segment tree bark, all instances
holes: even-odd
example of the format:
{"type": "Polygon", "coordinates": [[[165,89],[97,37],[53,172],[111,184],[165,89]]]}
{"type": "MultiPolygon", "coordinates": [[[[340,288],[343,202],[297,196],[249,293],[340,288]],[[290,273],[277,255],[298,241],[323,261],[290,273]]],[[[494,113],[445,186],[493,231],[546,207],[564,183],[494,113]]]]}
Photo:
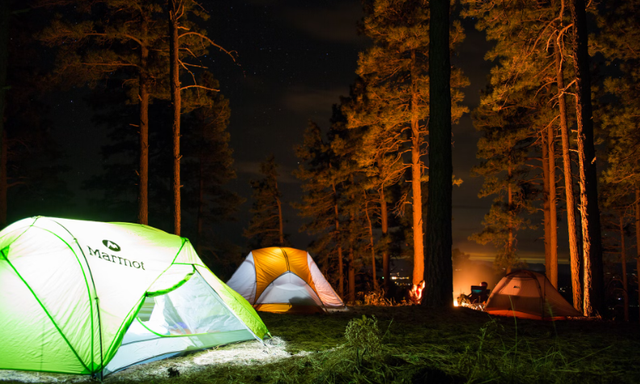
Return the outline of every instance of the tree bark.
{"type": "Polygon", "coordinates": [[[148,204],[149,150],[148,125],[149,119],[148,115],[149,101],[148,81],[147,70],[147,63],[149,51],[145,45],[141,45],[141,65],[139,79],[139,115],[139,130],[140,151],[139,166],[139,187],[138,210],[138,222],[145,225],[149,223],[148,218],[148,204]]]}
{"type": "Polygon", "coordinates": [[[452,181],[453,175],[451,141],[451,113],[449,31],[450,0],[430,0],[430,41],[429,60],[430,82],[429,155],[428,212],[427,217],[427,242],[425,284],[422,303],[427,306],[444,308],[452,306],[453,299],[452,244],[452,181]]]}
{"type": "Polygon", "coordinates": [[[371,257],[372,276],[373,284],[373,289],[378,292],[379,288],[376,272],[375,247],[373,231],[373,226],[370,218],[368,206],[367,195],[366,197],[366,190],[364,193],[365,204],[367,204],[365,207],[365,212],[367,220],[369,233],[369,237],[371,257]]]}
{"type": "Polygon", "coordinates": [[[573,301],[573,305],[578,311],[582,312],[582,291],[580,279],[580,256],[578,250],[578,238],[575,213],[575,201],[573,187],[573,181],[570,150],[569,131],[567,119],[565,90],[560,45],[557,39],[554,44],[556,69],[556,78],[558,90],[558,99],[560,119],[560,128],[561,134],[565,192],[565,201],[567,213],[567,225],[570,255],[570,263],[573,301]]]}
{"type": "Polygon", "coordinates": [[[419,128],[419,95],[416,57],[414,49],[411,56],[412,64],[412,74],[411,78],[412,86],[411,115],[411,161],[412,189],[412,210],[414,265],[412,283],[417,286],[424,278],[424,242],[422,210],[422,192],[421,187],[422,165],[420,158],[421,152],[421,142],[419,128]]]}
{"type": "Polygon", "coordinates": [[[602,261],[601,230],[598,203],[597,179],[592,112],[590,75],[589,68],[588,40],[585,5],[583,0],[571,0],[569,4],[573,23],[573,57],[576,74],[577,91],[576,96],[576,108],[578,139],[578,153],[580,174],[581,204],[584,260],[583,267],[583,284],[584,288],[583,303],[583,313],[588,316],[592,316],[603,313],[604,289],[602,261]]]}
{"type": "Polygon", "coordinates": [[[558,289],[558,260],[557,245],[558,241],[557,230],[557,205],[556,182],[556,175],[555,170],[556,166],[555,157],[555,130],[551,124],[547,129],[548,161],[548,170],[549,178],[548,182],[549,216],[550,223],[549,227],[549,263],[547,267],[547,277],[555,288],[558,289]]]}
{"type": "Polygon", "coordinates": [[[543,179],[543,212],[544,232],[545,260],[545,273],[548,279],[550,272],[550,265],[551,261],[550,248],[551,226],[550,221],[550,210],[549,187],[549,163],[548,144],[547,142],[548,138],[544,131],[541,136],[542,161],[543,179]]]}
{"type": "Polygon", "coordinates": [[[173,215],[174,233],[180,237],[181,231],[181,192],[180,169],[181,154],[180,153],[180,125],[181,103],[179,72],[179,52],[178,29],[178,20],[182,4],[180,0],[168,0],[169,23],[170,43],[170,72],[171,94],[171,102],[173,114],[173,122],[172,126],[173,138],[173,181],[172,185],[173,189],[173,215]]]}
{"type": "Polygon", "coordinates": [[[390,260],[388,244],[388,211],[386,199],[384,189],[384,187],[380,187],[380,205],[381,227],[382,237],[384,240],[384,249],[382,250],[383,268],[383,281],[385,292],[389,292],[391,282],[390,279],[390,260]]]}
{"type": "Polygon", "coordinates": [[[340,231],[339,213],[338,198],[336,187],[334,182],[332,182],[332,187],[334,199],[334,220],[337,239],[338,249],[338,265],[339,287],[338,291],[341,298],[344,299],[344,271],[342,249],[342,237],[340,231]]]}
{"type": "Polygon", "coordinates": [[[509,160],[508,173],[507,201],[508,203],[508,220],[507,229],[508,233],[506,253],[509,258],[507,267],[506,272],[507,274],[511,273],[513,261],[514,261],[515,247],[514,243],[515,243],[513,223],[512,216],[513,218],[513,211],[512,207],[513,203],[513,192],[511,184],[512,176],[512,169],[511,160],[509,160]]]}
{"type": "Polygon", "coordinates": [[[624,228],[624,212],[621,212],[619,218],[620,247],[621,254],[622,274],[623,291],[624,305],[624,319],[627,323],[629,320],[629,306],[627,290],[628,286],[627,275],[626,254],[626,250],[624,228]]]}

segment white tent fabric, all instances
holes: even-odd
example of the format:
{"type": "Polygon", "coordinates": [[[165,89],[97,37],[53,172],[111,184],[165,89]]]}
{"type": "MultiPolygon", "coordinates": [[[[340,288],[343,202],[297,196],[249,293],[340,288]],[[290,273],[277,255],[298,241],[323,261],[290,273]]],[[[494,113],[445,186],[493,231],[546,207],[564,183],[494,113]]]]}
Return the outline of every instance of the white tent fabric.
{"type": "Polygon", "coordinates": [[[343,302],[333,289],[309,254],[305,251],[283,247],[272,247],[251,251],[227,283],[258,310],[277,312],[318,311],[330,309],[341,309],[345,307],[343,302]]]}
{"type": "Polygon", "coordinates": [[[268,331],[251,305],[217,278],[202,262],[188,240],[145,225],[125,223],[109,223],[40,217],[19,220],[0,232],[0,365],[0,369],[8,369],[103,375],[137,362],[163,354],[264,337],[268,331]]]}

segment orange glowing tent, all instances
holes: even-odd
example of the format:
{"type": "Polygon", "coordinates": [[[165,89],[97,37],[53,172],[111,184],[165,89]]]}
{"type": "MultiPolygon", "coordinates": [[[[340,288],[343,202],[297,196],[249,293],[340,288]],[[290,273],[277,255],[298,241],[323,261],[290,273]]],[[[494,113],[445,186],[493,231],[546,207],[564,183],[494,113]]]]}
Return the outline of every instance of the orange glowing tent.
{"type": "Polygon", "coordinates": [[[227,283],[227,285],[244,297],[257,311],[276,312],[290,312],[304,313],[321,312],[332,309],[344,309],[345,305],[325,278],[307,251],[284,247],[271,247],[251,251],[227,283]]]}
{"type": "Polygon", "coordinates": [[[568,303],[543,274],[527,270],[518,270],[504,276],[498,283],[491,294],[484,309],[489,314],[541,320],[558,320],[570,317],[582,317],[581,313],[568,303]]]}

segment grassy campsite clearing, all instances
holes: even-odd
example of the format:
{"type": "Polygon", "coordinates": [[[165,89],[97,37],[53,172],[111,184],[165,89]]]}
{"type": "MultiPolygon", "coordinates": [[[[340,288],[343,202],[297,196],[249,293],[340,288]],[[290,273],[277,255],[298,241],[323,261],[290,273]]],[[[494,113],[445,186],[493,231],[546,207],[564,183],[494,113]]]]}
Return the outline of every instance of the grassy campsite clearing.
{"type": "MultiPolygon", "coordinates": [[[[456,308],[444,311],[435,311],[416,306],[385,307],[357,306],[346,312],[312,315],[284,315],[261,313],[262,318],[274,337],[267,342],[266,348],[257,342],[246,342],[134,367],[108,376],[104,383],[378,383],[640,383],[637,362],[640,358],[640,330],[638,324],[595,320],[560,321],[554,322],[495,317],[466,308],[456,308]]],[[[32,377],[0,376],[0,380],[23,382],[79,381],[81,377],[47,374],[32,377]]]]}

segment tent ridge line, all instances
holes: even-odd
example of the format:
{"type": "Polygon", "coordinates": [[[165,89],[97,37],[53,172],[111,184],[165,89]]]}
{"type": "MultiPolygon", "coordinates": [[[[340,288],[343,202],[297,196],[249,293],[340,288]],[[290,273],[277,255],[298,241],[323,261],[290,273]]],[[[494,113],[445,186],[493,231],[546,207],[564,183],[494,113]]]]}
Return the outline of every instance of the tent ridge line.
{"type": "MultiPolygon", "coordinates": [[[[59,226],[70,235],[80,251],[84,260],[89,276],[95,297],[92,298],[91,290],[88,284],[87,287],[90,301],[91,321],[92,324],[91,329],[91,359],[94,364],[94,342],[95,344],[93,328],[93,305],[91,301],[95,302],[97,319],[98,321],[98,330],[100,353],[100,370],[102,370],[104,366],[104,355],[102,335],[102,324],[101,320],[99,299],[92,271],[82,247],[73,233],[58,221],[51,218],[47,218],[59,226]]],[[[70,245],[56,234],[53,234],[60,238],[69,248],[75,256],[77,261],[80,262],[77,253],[72,249],[70,245]]],[[[85,270],[82,265],[79,265],[83,273],[85,279],[85,283],[87,283],[86,277],[84,273],[85,270]]]]}

